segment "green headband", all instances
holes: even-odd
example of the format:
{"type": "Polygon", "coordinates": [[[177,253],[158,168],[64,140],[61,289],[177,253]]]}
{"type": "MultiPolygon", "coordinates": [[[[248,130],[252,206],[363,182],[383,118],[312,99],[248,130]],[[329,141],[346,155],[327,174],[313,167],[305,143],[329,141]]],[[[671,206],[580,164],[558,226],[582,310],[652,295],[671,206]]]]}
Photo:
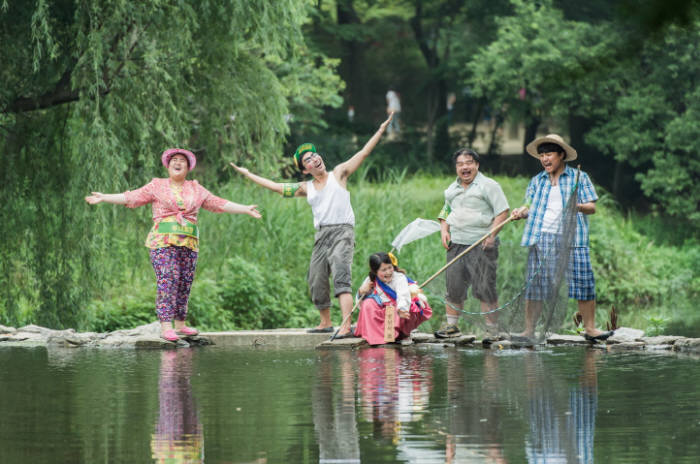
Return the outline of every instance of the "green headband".
{"type": "Polygon", "coordinates": [[[311,143],[304,143],[298,147],[293,155],[293,159],[296,167],[300,170],[302,169],[302,157],[306,152],[310,152],[317,153],[315,146],[311,143]]]}

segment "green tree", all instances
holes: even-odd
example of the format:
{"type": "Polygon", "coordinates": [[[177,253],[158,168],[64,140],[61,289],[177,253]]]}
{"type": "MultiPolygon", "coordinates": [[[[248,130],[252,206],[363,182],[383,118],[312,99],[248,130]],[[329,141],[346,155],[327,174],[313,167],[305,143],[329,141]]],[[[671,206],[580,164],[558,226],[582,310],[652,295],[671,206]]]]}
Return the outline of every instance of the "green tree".
{"type": "Polygon", "coordinates": [[[279,153],[288,131],[287,116],[294,113],[303,119],[317,116],[323,104],[339,105],[337,93],[341,85],[333,70],[337,63],[309,50],[300,31],[307,18],[309,5],[304,0],[203,0],[199,2],[103,0],[85,2],[36,0],[3,2],[0,12],[0,83],[0,145],[3,151],[2,194],[8,200],[0,213],[6,232],[0,251],[0,322],[13,323],[22,319],[23,302],[38,302],[36,322],[51,327],[81,326],[81,307],[109,276],[123,276],[126,270],[102,267],[101,255],[120,252],[120,237],[103,237],[107,224],[123,223],[126,234],[134,221],[146,221],[147,211],[131,217],[118,208],[87,209],[82,199],[90,190],[121,191],[142,185],[159,172],[157,154],[168,146],[188,146],[197,153],[202,167],[197,174],[213,181],[216,168],[227,158],[247,158],[267,172],[280,168],[279,153]]]}
{"type": "Polygon", "coordinates": [[[498,18],[498,38],[478,52],[467,65],[471,73],[469,80],[477,94],[495,105],[521,115],[529,126],[524,143],[533,139],[540,122],[547,120],[554,121],[557,127],[567,130],[581,153],[583,162],[622,201],[639,187],[650,200],[660,205],[665,213],[697,220],[700,195],[694,187],[700,175],[697,153],[698,109],[697,77],[700,73],[698,42],[700,24],[698,20],[682,27],[668,22],[660,29],[651,31],[638,22],[613,15],[588,21],[569,19],[551,0],[533,3],[522,0],[512,0],[513,14],[498,18]],[[636,179],[640,187],[624,185],[624,177],[636,179]],[[517,92],[523,87],[527,97],[523,100],[517,92]],[[597,157],[597,152],[605,153],[606,157],[597,157]]]}

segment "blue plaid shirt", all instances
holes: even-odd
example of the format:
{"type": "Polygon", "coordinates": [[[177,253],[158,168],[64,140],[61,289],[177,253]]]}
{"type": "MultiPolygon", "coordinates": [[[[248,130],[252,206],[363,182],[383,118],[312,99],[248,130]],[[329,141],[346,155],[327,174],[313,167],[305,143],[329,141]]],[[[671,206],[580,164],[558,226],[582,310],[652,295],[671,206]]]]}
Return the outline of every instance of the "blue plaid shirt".
{"type": "MultiPolygon", "coordinates": [[[[529,213],[521,242],[521,246],[530,246],[538,243],[542,230],[543,220],[548,203],[549,193],[552,187],[547,171],[542,171],[531,179],[526,191],[526,202],[529,207],[529,213]]],[[[597,201],[598,197],[594,187],[587,174],[581,170],[577,199],[578,204],[597,201]]],[[[567,165],[558,180],[562,198],[568,201],[576,180],[576,169],[567,165]]],[[[588,219],[587,215],[578,212],[575,242],[574,247],[589,247],[588,219]]]]}

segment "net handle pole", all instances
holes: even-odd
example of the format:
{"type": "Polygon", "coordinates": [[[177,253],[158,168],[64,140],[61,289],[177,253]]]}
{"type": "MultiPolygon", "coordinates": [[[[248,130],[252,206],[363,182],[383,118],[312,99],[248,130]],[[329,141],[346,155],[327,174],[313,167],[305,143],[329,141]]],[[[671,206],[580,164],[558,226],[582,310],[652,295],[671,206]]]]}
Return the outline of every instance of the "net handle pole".
{"type": "Polygon", "coordinates": [[[437,271],[434,275],[427,279],[424,283],[420,285],[420,289],[424,287],[459,259],[484,241],[490,236],[495,233],[499,231],[508,223],[513,220],[513,216],[509,216],[506,220],[497,225],[465,250],[463,251],[449,262],[437,271]]]}

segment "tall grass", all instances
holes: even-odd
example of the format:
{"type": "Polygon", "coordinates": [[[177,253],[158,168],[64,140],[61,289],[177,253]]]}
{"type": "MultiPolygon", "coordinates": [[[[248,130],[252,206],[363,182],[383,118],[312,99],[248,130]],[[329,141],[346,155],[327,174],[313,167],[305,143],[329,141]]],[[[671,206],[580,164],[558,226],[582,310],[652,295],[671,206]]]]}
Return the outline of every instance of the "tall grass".
{"type": "MultiPolygon", "coordinates": [[[[310,208],[304,199],[286,199],[233,175],[231,180],[218,188],[208,186],[215,194],[239,203],[257,203],[264,217],[259,222],[247,216],[200,212],[201,238],[197,274],[192,290],[190,314],[193,323],[209,330],[310,326],[318,322],[317,312],[309,300],[306,277],[314,233],[310,208]]],[[[597,284],[599,320],[604,320],[611,305],[615,305],[623,325],[662,332],[700,336],[700,318],[696,317],[694,306],[700,286],[700,244],[691,240],[682,244],[658,243],[643,232],[650,229],[649,217],[624,216],[604,191],[595,214],[591,218],[591,249],[597,284]]],[[[390,250],[393,239],[405,225],[417,218],[435,219],[443,203],[443,190],[455,179],[451,176],[411,174],[396,169],[384,171],[379,179],[368,181],[368,172],[376,172],[370,160],[351,179],[349,187],[356,218],[356,245],[353,266],[353,284],[356,289],[367,274],[367,258],[371,253],[390,250]]],[[[155,320],[153,310],[155,295],[153,272],[143,242],[150,226],[150,208],[142,208],[136,212],[101,204],[105,208],[116,208],[113,231],[106,238],[111,244],[101,261],[109,281],[99,283],[102,289],[84,309],[80,330],[110,330],[155,320]]],[[[499,287],[503,295],[511,293],[523,285],[525,249],[519,246],[524,222],[510,223],[500,234],[499,287]]],[[[446,262],[438,233],[403,247],[398,262],[416,281],[423,282],[446,262]]],[[[521,205],[528,178],[495,176],[506,194],[511,208],[521,205]]],[[[28,275],[22,313],[25,324],[35,321],[36,293],[32,291],[32,278],[28,275]]],[[[435,317],[431,327],[444,318],[444,309],[434,304],[435,317]]],[[[335,301],[332,313],[336,325],[341,320],[335,301]]],[[[655,235],[665,225],[654,224],[655,235]]]]}

